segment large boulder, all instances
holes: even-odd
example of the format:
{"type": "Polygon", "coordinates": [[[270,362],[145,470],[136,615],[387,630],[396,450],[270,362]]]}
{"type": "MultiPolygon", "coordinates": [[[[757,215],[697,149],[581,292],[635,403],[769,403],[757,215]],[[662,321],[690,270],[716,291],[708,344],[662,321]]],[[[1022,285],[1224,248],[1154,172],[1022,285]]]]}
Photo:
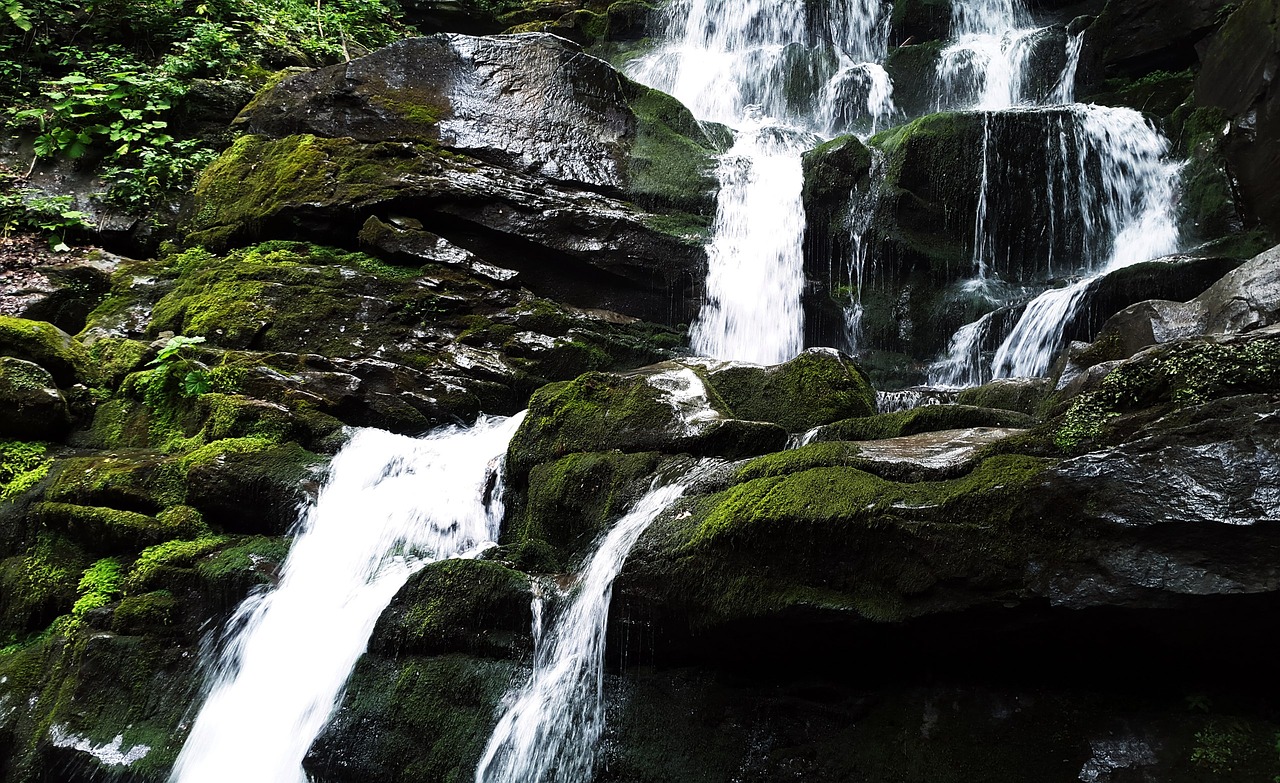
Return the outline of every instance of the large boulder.
{"type": "Polygon", "coordinates": [[[1086,369],[1103,362],[1125,359],[1150,346],[1173,342],[1208,334],[1235,334],[1266,328],[1280,322],[1280,246],[1261,254],[1227,274],[1198,296],[1188,301],[1152,300],[1140,301],[1121,310],[1103,324],[1092,344],[1075,347],[1070,353],[1063,378],[1069,381],[1086,369]]]}
{"type": "Polygon", "coordinates": [[[9,356],[0,356],[0,438],[54,440],[61,436],[70,425],[71,419],[66,400],[58,389],[51,375],[39,365],[9,356]]]}

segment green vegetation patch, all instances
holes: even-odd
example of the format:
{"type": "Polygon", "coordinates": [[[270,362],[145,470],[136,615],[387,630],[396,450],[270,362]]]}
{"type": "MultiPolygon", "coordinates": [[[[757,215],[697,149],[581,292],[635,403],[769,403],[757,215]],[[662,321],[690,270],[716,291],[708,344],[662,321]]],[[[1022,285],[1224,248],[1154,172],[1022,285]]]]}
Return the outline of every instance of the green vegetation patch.
{"type": "Polygon", "coordinates": [[[1001,496],[1010,496],[1045,469],[1047,462],[1029,457],[1004,455],[987,459],[965,477],[949,481],[906,484],[889,481],[851,467],[823,467],[785,475],[754,479],[722,493],[691,539],[690,547],[726,542],[762,526],[783,525],[799,520],[846,524],[870,521],[880,515],[894,516],[896,509],[923,509],[937,512],[939,521],[952,520],[971,524],[1009,511],[994,500],[1001,496]]]}
{"type": "Polygon", "coordinates": [[[44,443],[9,440],[0,440],[0,503],[11,502],[32,488],[47,476],[53,460],[46,456],[48,448],[44,443]]]}
{"type": "Polygon", "coordinates": [[[1074,400],[1054,434],[1055,445],[1066,451],[1075,451],[1104,435],[1107,423],[1127,413],[1163,404],[1180,407],[1198,404],[1223,396],[1254,392],[1270,393],[1280,387],[1280,339],[1272,337],[1224,343],[1178,343],[1160,351],[1139,355],[1115,368],[1101,382],[1098,389],[1082,394],[1074,400]]]}

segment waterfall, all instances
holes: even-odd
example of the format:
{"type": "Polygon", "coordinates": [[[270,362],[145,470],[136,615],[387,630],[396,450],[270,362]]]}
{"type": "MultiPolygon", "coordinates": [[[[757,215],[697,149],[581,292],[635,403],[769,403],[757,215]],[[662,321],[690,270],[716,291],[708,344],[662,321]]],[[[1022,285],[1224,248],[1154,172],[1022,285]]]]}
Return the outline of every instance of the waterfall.
{"type": "Polygon", "coordinates": [[[888,5],[880,0],[833,0],[814,12],[803,3],[772,0],[678,0],[669,7],[664,45],[628,66],[629,76],[679,98],[698,119],[726,124],[735,131],[736,142],[717,166],[721,183],[712,240],[708,249],[707,300],[692,329],[693,349],[702,356],[767,364],[783,362],[803,347],[803,211],[801,154],[829,135],[856,130],[868,133],[882,126],[893,113],[892,85],[883,67],[888,45],[888,5]]]}
{"type": "Polygon", "coordinates": [[[1176,216],[1176,188],[1182,165],[1169,159],[1169,142],[1137,110],[1076,105],[1076,146],[1090,157],[1082,162],[1076,202],[1084,221],[1087,248],[1093,249],[1084,259],[1085,278],[1065,288],[1047,291],[1027,305],[1016,325],[998,349],[993,362],[993,376],[998,378],[1045,375],[1062,348],[1065,338],[1063,330],[1077,313],[1098,278],[1117,269],[1176,252],[1179,238],[1176,216]]]}
{"type": "Polygon", "coordinates": [[[336,706],[351,670],[365,648],[378,616],[412,574],[433,561],[476,554],[496,539],[502,515],[500,468],[507,446],[523,416],[482,419],[472,428],[446,428],[419,440],[375,430],[359,430],[333,459],[327,481],[313,504],[304,512],[277,586],[246,598],[228,624],[221,655],[211,672],[209,692],[169,779],[175,783],[306,783],[301,761],[336,706]]]}
{"type": "Polygon", "coordinates": [[[499,721],[485,749],[475,777],[476,783],[580,783],[591,779],[597,745],[604,729],[603,658],[612,585],[626,558],[646,528],[686,491],[686,484],[680,482],[651,489],[601,540],[584,568],[572,598],[555,616],[551,628],[538,636],[533,674],[526,684],[509,694],[499,721]]]}

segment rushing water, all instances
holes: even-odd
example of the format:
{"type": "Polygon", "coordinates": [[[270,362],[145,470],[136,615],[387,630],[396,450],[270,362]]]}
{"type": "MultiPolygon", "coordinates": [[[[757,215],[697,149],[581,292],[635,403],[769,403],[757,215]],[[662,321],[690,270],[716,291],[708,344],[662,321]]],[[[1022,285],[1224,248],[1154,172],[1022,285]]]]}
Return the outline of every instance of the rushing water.
{"type": "Polygon", "coordinates": [[[360,430],[333,459],[328,480],[303,517],[276,587],[245,599],[230,622],[220,658],[212,670],[210,691],[170,777],[177,783],[304,783],[302,759],[334,708],[352,668],[365,648],[377,617],[413,573],[432,561],[476,554],[496,538],[502,515],[500,461],[524,414],[509,418],[482,418],[472,429],[448,428],[418,440],[375,430],[360,430]]]}
{"type": "Polygon", "coordinates": [[[604,729],[603,662],[608,613],[613,583],[639,537],[655,519],[684,493],[686,485],[679,482],[651,489],[601,540],[582,572],[572,598],[555,616],[549,630],[541,633],[536,644],[534,670],[528,682],[507,697],[506,706],[485,749],[475,777],[476,783],[579,783],[591,780],[598,742],[604,729]]]}
{"type": "Polygon", "coordinates": [[[804,3],[773,0],[678,0],[669,7],[663,46],[629,66],[630,76],[679,98],[701,120],[723,123],[735,130],[735,143],[719,164],[721,187],[709,256],[706,302],[691,332],[693,348],[701,356],[769,364],[788,360],[803,348],[803,211],[801,155],[828,135],[856,130],[868,133],[884,125],[894,112],[891,82],[882,65],[888,48],[888,5],[878,0],[830,0],[815,14],[804,3]]]}

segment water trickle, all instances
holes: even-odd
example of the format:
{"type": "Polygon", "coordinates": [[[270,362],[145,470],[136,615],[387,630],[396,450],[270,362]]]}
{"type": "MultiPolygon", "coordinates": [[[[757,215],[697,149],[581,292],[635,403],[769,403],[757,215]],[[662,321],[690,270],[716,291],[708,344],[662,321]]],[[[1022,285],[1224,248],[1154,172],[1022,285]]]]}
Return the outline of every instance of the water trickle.
{"type": "Polygon", "coordinates": [[[534,671],[528,682],[509,695],[500,719],[486,747],[475,776],[476,783],[579,783],[590,780],[595,761],[595,751],[604,727],[603,658],[612,585],[630,551],[650,524],[685,492],[686,484],[680,482],[651,489],[602,539],[583,570],[573,597],[556,615],[550,628],[540,638],[535,651],[534,671]]]}
{"type": "Polygon", "coordinates": [[[419,440],[375,430],[359,430],[332,460],[328,480],[303,518],[276,587],[245,599],[228,624],[220,658],[211,671],[209,693],[169,779],[177,783],[306,783],[302,759],[336,705],[351,670],[364,650],[378,616],[411,575],[432,561],[478,553],[497,537],[502,511],[500,473],[501,459],[524,414],[507,419],[483,417],[473,428],[447,428],[419,440]]]}

